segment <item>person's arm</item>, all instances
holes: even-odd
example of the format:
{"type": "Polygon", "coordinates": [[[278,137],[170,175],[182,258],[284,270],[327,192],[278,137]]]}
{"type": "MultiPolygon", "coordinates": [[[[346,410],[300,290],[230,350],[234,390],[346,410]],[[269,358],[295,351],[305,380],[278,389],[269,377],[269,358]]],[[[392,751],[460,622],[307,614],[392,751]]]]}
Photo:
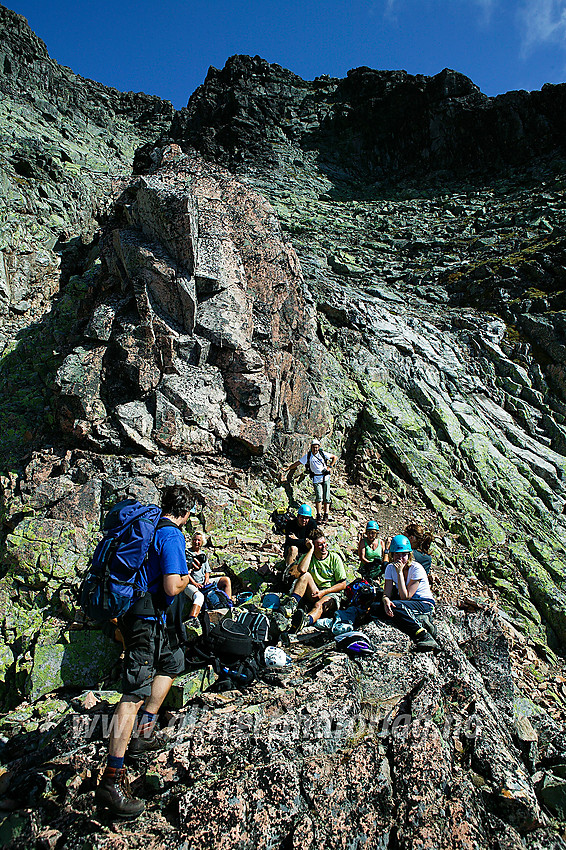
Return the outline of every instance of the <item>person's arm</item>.
{"type": "Polygon", "coordinates": [[[346,587],[347,583],[346,574],[343,562],[339,556],[336,556],[334,561],[333,578],[335,583],[331,587],[319,591],[319,598],[329,594],[342,592],[346,587]]]}
{"type": "Polygon", "coordinates": [[[299,562],[297,566],[297,570],[299,575],[303,575],[308,572],[311,562],[313,555],[314,550],[314,546],[312,541],[306,538],[305,543],[306,548],[307,546],[307,551],[299,562]]]}
{"type": "Polygon", "coordinates": [[[188,574],[184,575],[174,574],[167,574],[163,576],[163,586],[166,596],[176,596],[183,591],[189,582],[189,578],[188,574]]]}
{"type": "Polygon", "coordinates": [[[382,600],[384,609],[387,616],[393,616],[393,608],[396,606],[392,600],[392,596],[394,583],[391,579],[385,579],[384,590],[382,597],[382,600]]]}
{"type": "Polygon", "coordinates": [[[337,456],[334,454],[330,454],[330,463],[327,464],[327,468],[332,468],[336,466],[337,460],[337,456]]]}
{"type": "Polygon", "coordinates": [[[289,466],[282,470],[281,475],[281,480],[285,479],[288,476],[290,472],[298,468],[301,463],[300,459],[288,465],[289,466]]]}
{"type": "Polygon", "coordinates": [[[397,573],[397,587],[400,600],[407,600],[412,598],[419,585],[419,580],[411,579],[406,585],[403,567],[399,568],[395,565],[397,573]]]}
{"type": "Polygon", "coordinates": [[[348,581],[344,580],[337,583],[329,588],[319,591],[319,598],[333,593],[339,593],[345,590],[348,581]]]}
{"type": "Polygon", "coordinates": [[[171,597],[176,596],[184,590],[189,582],[189,573],[185,553],[185,538],[180,529],[174,532],[172,528],[167,528],[160,531],[166,535],[159,547],[159,556],[162,575],[162,582],[165,595],[171,597]]]}

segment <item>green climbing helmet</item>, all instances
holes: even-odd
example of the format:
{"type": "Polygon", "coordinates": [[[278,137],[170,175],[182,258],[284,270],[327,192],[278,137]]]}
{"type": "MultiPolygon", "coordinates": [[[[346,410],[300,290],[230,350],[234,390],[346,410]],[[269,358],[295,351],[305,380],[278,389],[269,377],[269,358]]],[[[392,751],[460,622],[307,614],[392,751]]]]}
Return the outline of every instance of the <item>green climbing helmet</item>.
{"type": "Polygon", "coordinates": [[[299,507],[298,512],[298,516],[312,517],[313,514],[311,506],[307,504],[303,504],[299,507]]]}
{"type": "Polygon", "coordinates": [[[393,537],[390,544],[389,549],[389,553],[402,553],[406,552],[409,553],[413,550],[410,542],[408,538],[402,534],[398,534],[393,537]]]}

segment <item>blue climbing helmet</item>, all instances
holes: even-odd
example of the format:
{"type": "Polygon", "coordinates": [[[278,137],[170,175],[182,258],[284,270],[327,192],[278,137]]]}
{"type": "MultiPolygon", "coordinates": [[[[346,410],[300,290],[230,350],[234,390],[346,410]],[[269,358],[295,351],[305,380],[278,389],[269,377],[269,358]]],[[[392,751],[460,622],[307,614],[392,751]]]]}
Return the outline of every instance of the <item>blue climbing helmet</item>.
{"type": "Polygon", "coordinates": [[[379,525],[376,521],[372,520],[369,520],[366,525],[366,531],[373,530],[379,530],[379,525]]]}
{"type": "Polygon", "coordinates": [[[299,507],[298,512],[298,516],[312,517],[313,514],[311,506],[307,504],[303,504],[299,507]]]}
{"type": "Polygon", "coordinates": [[[406,552],[409,553],[412,551],[412,547],[410,541],[405,535],[399,534],[393,537],[390,543],[389,550],[390,553],[402,553],[406,552]]]}

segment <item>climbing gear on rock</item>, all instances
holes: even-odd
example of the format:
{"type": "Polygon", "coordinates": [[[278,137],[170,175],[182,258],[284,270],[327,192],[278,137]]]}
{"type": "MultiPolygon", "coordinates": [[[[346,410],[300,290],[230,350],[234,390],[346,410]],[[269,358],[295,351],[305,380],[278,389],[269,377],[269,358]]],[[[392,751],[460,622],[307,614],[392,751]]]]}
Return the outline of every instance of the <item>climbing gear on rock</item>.
{"type": "Polygon", "coordinates": [[[137,818],[145,809],[145,802],[135,797],[131,794],[125,768],[115,768],[107,767],[96,789],[95,796],[97,803],[106,807],[114,814],[124,818],[137,818]]]}
{"type": "Polygon", "coordinates": [[[280,596],[276,593],[270,593],[265,594],[262,599],[261,603],[262,607],[277,611],[280,607],[280,596]]]}
{"type": "Polygon", "coordinates": [[[350,631],[343,634],[335,635],[335,640],[337,647],[352,656],[365,656],[372,655],[375,651],[375,649],[365,634],[360,631],[350,631]]]}
{"type": "Polygon", "coordinates": [[[278,667],[284,667],[292,664],[291,659],[281,647],[269,646],[265,648],[264,657],[264,662],[267,667],[275,666],[278,667]]]}

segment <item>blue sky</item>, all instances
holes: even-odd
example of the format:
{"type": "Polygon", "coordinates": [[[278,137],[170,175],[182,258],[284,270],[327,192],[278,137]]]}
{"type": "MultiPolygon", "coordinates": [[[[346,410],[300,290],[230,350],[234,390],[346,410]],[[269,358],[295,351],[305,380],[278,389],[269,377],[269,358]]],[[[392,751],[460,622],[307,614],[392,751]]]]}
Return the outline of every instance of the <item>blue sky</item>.
{"type": "Polygon", "coordinates": [[[322,74],[343,77],[350,68],[366,65],[378,69],[404,69],[410,73],[433,75],[447,66],[468,75],[488,96],[514,89],[538,89],[546,82],[556,83],[566,81],[566,0],[347,0],[242,0],[121,0],[12,0],[8,7],[25,16],[54,59],[79,74],[123,90],[144,91],[169,100],[179,109],[203,80],[210,65],[221,68],[229,56],[236,53],[257,55],[288,68],[308,80],[322,74]]]}

